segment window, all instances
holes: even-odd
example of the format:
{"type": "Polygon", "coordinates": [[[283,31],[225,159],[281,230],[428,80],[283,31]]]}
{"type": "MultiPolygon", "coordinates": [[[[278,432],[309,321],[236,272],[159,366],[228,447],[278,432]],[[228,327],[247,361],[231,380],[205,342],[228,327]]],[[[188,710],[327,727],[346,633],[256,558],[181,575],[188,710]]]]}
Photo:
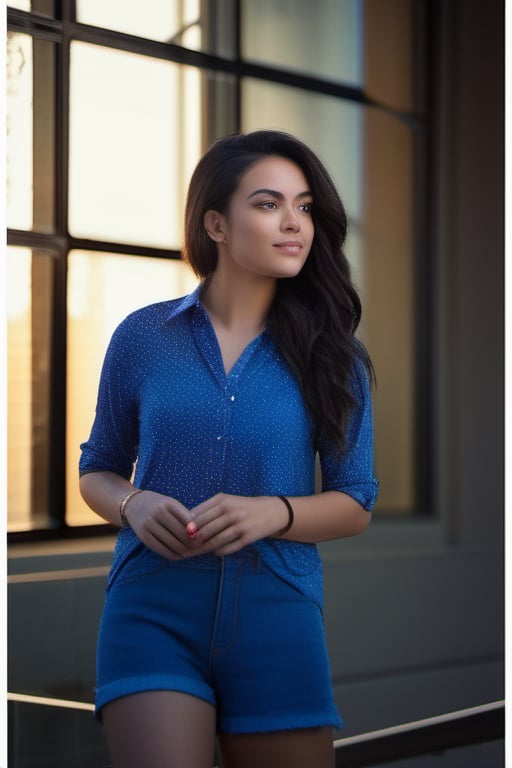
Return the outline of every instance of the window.
{"type": "Polygon", "coordinates": [[[428,387],[423,386],[416,351],[427,330],[415,290],[424,254],[417,248],[425,212],[419,193],[424,165],[425,128],[416,116],[421,112],[425,66],[415,37],[423,33],[425,22],[416,12],[423,4],[402,0],[383,5],[362,0],[324,0],[314,5],[306,1],[194,0],[153,0],[139,4],[93,0],[20,0],[9,4],[7,53],[8,121],[7,129],[8,307],[8,464],[10,532],[85,530],[102,522],[85,507],[78,493],[76,469],[80,442],[87,438],[93,414],[98,377],[107,342],[116,324],[133,308],[189,292],[197,282],[180,258],[184,199],[188,180],[200,155],[216,137],[233,131],[278,128],[298,135],[315,149],[332,172],[349,214],[348,254],[364,306],[361,334],[374,360],[379,380],[375,402],[377,473],[381,481],[380,515],[403,515],[425,511],[428,501],[419,467],[429,467],[418,447],[427,444],[428,387]]]}

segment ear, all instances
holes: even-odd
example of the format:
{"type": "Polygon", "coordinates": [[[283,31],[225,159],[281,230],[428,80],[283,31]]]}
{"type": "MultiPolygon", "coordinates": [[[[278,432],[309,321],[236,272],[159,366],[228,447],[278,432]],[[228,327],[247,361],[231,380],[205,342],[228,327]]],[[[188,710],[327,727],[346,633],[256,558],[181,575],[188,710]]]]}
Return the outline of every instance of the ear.
{"type": "Polygon", "coordinates": [[[214,210],[208,210],[205,215],[203,221],[206,232],[212,240],[218,243],[223,243],[226,241],[224,227],[225,220],[223,215],[214,210]]]}

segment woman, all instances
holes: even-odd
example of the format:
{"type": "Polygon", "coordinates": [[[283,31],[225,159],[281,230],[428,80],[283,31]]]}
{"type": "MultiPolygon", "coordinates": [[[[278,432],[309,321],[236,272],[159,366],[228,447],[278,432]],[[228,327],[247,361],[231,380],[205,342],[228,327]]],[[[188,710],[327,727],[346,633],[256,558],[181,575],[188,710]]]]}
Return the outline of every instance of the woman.
{"type": "Polygon", "coordinates": [[[300,141],[280,132],[262,131],[220,139],[200,161],[191,180],[186,209],[185,256],[202,282],[191,296],[142,308],[129,316],[115,332],[105,359],[95,420],[89,441],[82,446],[80,491],[96,513],[120,528],[98,641],[97,711],[104,725],[114,768],[211,768],[216,736],[223,768],[330,767],[333,763],[332,728],[342,724],[334,703],[322,619],[322,572],[316,542],[359,534],[367,528],[377,487],[373,472],[370,387],[372,367],[364,347],[353,337],[362,312],[343,251],[347,218],[333,183],[317,157],[300,141]],[[315,493],[315,457],[318,453],[322,472],[322,491],[315,493]]]}

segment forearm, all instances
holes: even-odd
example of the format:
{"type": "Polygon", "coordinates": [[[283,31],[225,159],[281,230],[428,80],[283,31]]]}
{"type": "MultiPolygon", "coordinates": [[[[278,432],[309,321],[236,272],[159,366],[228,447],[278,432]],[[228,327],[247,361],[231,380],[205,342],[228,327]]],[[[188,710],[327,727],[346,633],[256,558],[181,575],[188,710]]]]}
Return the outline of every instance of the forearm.
{"type": "MultiPolygon", "coordinates": [[[[294,512],[294,521],[290,530],[281,538],[306,543],[315,543],[358,535],[364,532],[368,526],[371,519],[371,513],[364,509],[357,501],[347,494],[335,491],[328,491],[316,495],[299,497],[287,496],[294,512]]],[[[284,505],[282,501],[276,497],[276,504],[284,505]]]]}
{"type": "Polygon", "coordinates": [[[136,488],[126,479],[112,472],[91,472],[81,476],[79,483],[81,495],[90,508],[104,519],[116,526],[120,527],[122,523],[119,512],[120,502],[126,495],[136,488]]]}

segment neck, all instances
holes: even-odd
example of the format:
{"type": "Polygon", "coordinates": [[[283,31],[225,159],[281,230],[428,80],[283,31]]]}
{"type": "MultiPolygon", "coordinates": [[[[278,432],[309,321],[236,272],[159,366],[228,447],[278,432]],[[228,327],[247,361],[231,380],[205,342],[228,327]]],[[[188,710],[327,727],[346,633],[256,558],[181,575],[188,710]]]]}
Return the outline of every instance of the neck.
{"type": "Polygon", "coordinates": [[[257,276],[251,276],[234,282],[223,274],[222,270],[217,269],[208,281],[201,298],[203,304],[214,323],[222,326],[227,330],[237,328],[259,332],[265,327],[267,316],[275,294],[276,286],[276,279],[261,278],[257,276]]]}

